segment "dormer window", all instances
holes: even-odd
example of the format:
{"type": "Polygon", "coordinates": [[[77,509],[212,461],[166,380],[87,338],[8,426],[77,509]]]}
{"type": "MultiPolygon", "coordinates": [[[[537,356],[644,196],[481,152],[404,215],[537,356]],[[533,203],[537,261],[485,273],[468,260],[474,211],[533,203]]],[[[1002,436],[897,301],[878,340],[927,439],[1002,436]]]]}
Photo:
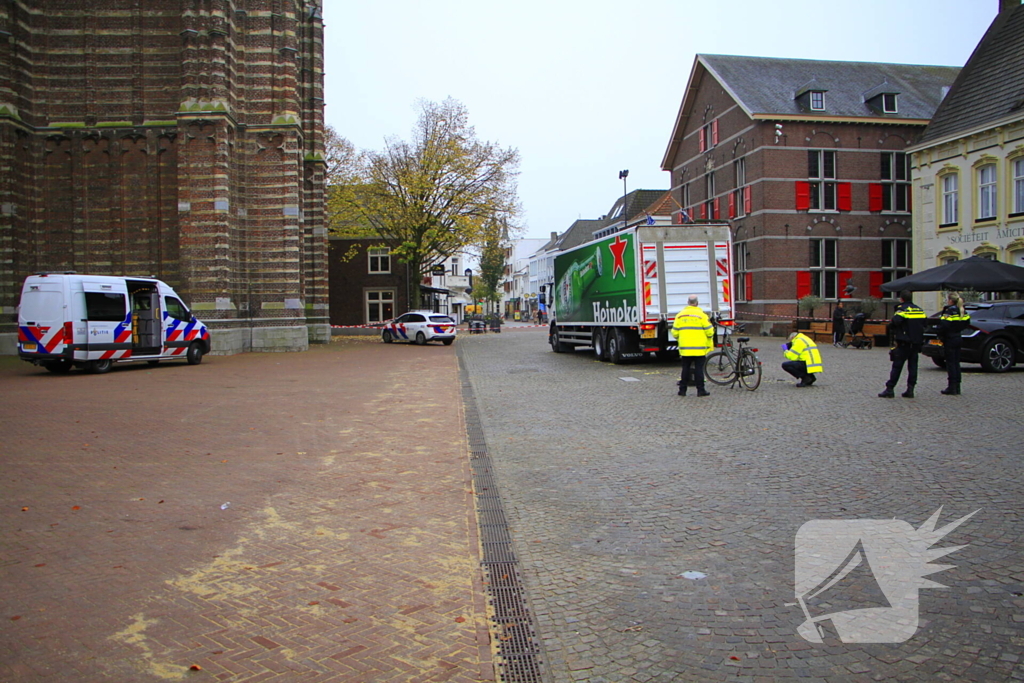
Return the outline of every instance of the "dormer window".
{"type": "Polygon", "coordinates": [[[863,93],[863,100],[868,107],[874,112],[878,114],[898,114],[898,89],[891,84],[890,85],[887,80],[863,93]]]}
{"type": "Polygon", "coordinates": [[[898,113],[897,98],[897,93],[883,93],[881,97],[883,113],[898,113]]]}
{"type": "Polygon", "coordinates": [[[810,111],[821,112],[825,111],[825,93],[829,90],[824,84],[816,79],[812,79],[794,92],[794,98],[798,106],[805,111],[810,111]]]}
{"type": "Polygon", "coordinates": [[[814,111],[825,111],[824,99],[825,91],[812,90],[810,93],[810,109],[814,111]]]}

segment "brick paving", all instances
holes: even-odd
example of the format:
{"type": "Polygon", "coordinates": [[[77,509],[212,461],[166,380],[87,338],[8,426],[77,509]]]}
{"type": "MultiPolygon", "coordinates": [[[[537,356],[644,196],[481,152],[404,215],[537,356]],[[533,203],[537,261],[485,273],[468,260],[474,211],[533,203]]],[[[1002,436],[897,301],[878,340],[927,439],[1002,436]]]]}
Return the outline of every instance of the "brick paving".
{"type": "MultiPolygon", "coordinates": [[[[1024,681],[1024,531],[1020,399],[1024,391],[1024,367],[998,376],[966,364],[962,397],[941,396],[946,374],[923,358],[916,399],[878,399],[889,370],[886,350],[822,349],[826,372],[813,388],[799,390],[781,369],[780,339],[755,339],[765,363],[764,383],[756,392],[712,387],[709,398],[675,396],[676,364],[651,363],[617,366],[596,361],[591,353],[553,354],[542,330],[465,337],[457,344],[480,408],[480,420],[543,647],[549,683],[707,681],[1024,681]],[[904,643],[844,644],[832,634],[821,644],[808,643],[796,633],[805,616],[794,603],[794,542],[799,527],[812,519],[899,519],[919,527],[942,505],[941,526],[979,509],[976,515],[936,545],[966,547],[936,562],[953,567],[929,577],[949,588],[920,590],[919,630],[904,643]],[[692,570],[707,578],[687,579],[692,570]]],[[[855,594],[849,608],[877,605],[855,594]]]]}
{"type": "Polygon", "coordinates": [[[0,358],[0,465],[0,681],[478,681],[495,679],[482,585],[457,364],[453,347],[389,345],[365,338],[344,340],[300,354],[259,354],[207,358],[202,365],[126,366],[105,375],[52,375],[12,358],[0,358]]]}

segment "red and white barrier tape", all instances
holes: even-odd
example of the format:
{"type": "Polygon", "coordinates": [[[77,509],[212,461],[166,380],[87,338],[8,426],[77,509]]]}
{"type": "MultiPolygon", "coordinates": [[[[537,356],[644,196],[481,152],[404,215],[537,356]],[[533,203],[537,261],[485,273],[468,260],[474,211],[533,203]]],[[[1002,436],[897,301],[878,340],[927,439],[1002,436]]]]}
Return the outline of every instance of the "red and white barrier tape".
{"type": "MultiPolygon", "coordinates": [[[[807,320],[823,322],[831,322],[832,318],[822,318],[784,315],[774,314],[768,314],[752,312],[744,312],[739,315],[748,316],[755,316],[780,318],[788,320],[807,320]]],[[[877,320],[873,319],[866,319],[864,323],[888,323],[888,320],[881,319],[877,320]]],[[[852,318],[846,318],[845,320],[852,320],[852,318]]]]}

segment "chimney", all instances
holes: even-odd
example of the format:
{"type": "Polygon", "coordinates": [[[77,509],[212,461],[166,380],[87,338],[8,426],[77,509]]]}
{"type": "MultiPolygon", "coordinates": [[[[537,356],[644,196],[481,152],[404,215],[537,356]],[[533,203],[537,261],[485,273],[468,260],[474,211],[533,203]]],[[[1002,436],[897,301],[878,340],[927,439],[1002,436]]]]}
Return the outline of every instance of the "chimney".
{"type": "Polygon", "coordinates": [[[999,4],[999,13],[1011,11],[1021,5],[1021,0],[998,0],[999,4]]]}
{"type": "Polygon", "coordinates": [[[552,231],[551,234],[551,239],[552,241],[557,240],[558,236],[558,233],[554,231],[552,231]]]}

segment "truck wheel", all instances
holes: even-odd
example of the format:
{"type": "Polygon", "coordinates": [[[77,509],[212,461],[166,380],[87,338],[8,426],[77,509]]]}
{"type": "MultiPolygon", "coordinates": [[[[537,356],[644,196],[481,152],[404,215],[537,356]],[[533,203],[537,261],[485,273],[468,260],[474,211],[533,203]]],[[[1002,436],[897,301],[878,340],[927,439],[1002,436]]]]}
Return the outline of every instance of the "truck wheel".
{"type": "Polygon", "coordinates": [[[45,369],[50,372],[56,374],[66,374],[72,369],[73,363],[68,360],[58,360],[60,361],[49,362],[44,364],[45,369]]]}
{"type": "Polygon", "coordinates": [[[983,349],[981,357],[981,365],[986,371],[999,373],[1008,371],[1014,365],[1016,352],[1011,343],[1004,339],[998,338],[988,342],[983,349]]]}
{"type": "Polygon", "coordinates": [[[599,361],[607,361],[608,357],[607,354],[606,331],[604,328],[595,328],[595,329],[592,335],[592,339],[595,356],[599,361]]]}
{"type": "Polygon", "coordinates": [[[87,372],[94,374],[102,374],[110,371],[112,367],[112,361],[109,359],[101,359],[88,362],[86,366],[87,372]]]}
{"type": "Polygon", "coordinates": [[[566,353],[572,350],[568,345],[560,341],[560,340],[557,328],[553,328],[549,336],[550,344],[554,353],[566,353]]]}
{"type": "Polygon", "coordinates": [[[610,362],[617,365],[625,362],[622,354],[624,342],[623,336],[621,330],[617,329],[611,329],[607,336],[607,356],[610,362]]]}
{"type": "Polygon", "coordinates": [[[186,360],[189,365],[197,365],[202,362],[203,354],[202,347],[197,343],[193,343],[188,348],[186,355],[186,360]]]}

